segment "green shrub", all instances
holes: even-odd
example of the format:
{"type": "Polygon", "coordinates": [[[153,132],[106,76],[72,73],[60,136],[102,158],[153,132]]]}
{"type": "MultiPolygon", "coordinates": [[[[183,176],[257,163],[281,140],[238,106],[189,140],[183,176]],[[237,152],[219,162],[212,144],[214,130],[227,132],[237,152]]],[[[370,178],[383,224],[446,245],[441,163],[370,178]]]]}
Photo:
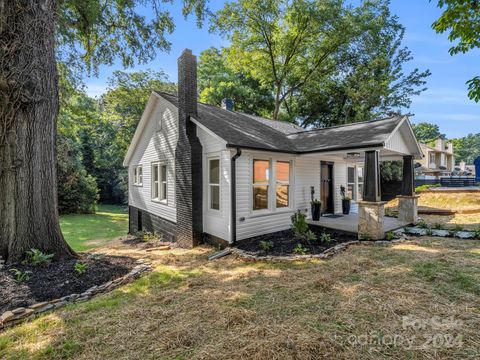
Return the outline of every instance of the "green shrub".
{"type": "Polygon", "coordinates": [[[305,237],[306,241],[310,242],[318,240],[317,239],[317,238],[315,234],[312,230],[308,230],[305,235],[305,237]]]}
{"type": "Polygon", "coordinates": [[[424,230],[426,230],[425,234],[428,236],[430,236],[434,233],[433,232],[431,227],[428,227],[424,230]]]}
{"type": "Polygon", "coordinates": [[[388,241],[392,241],[395,237],[395,235],[393,231],[390,231],[386,233],[385,236],[386,240],[388,241]]]}
{"type": "Polygon", "coordinates": [[[359,239],[363,241],[369,241],[371,240],[371,236],[367,233],[363,233],[359,234],[359,239]]]}
{"type": "Polygon", "coordinates": [[[453,228],[453,231],[457,232],[462,231],[464,231],[464,227],[462,225],[458,224],[453,228]]]}
{"type": "Polygon", "coordinates": [[[302,255],[308,254],[309,251],[308,248],[304,247],[302,244],[298,243],[295,247],[293,251],[295,254],[302,255]]]}
{"type": "Polygon", "coordinates": [[[416,225],[421,228],[425,229],[429,227],[427,223],[426,224],[425,220],[421,219],[417,221],[416,225]]]}
{"type": "Polygon", "coordinates": [[[27,252],[27,258],[24,263],[30,264],[34,266],[48,266],[54,256],[54,254],[46,254],[41,251],[42,250],[36,249],[32,249],[28,251],[27,252]]]}
{"type": "Polygon", "coordinates": [[[444,230],[445,228],[445,226],[441,223],[435,223],[433,226],[434,229],[440,230],[444,230]]]}
{"type": "Polygon", "coordinates": [[[73,139],[59,131],[57,139],[57,170],[58,192],[58,207],[60,214],[81,213],[95,213],[95,207],[99,198],[98,193],[99,192],[96,178],[89,174],[83,165],[81,145],[77,140],[73,139]]]}
{"type": "Polygon", "coordinates": [[[320,241],[327,244],[331,242],[332,240],[331,235],[329,233],[323,232],[320,237],[320,241]]]}
{"type": "Polygon", "coordinates": [[[259,245],[262,250],[266,252],[272,249],[274,245],[272,241],[268,240],[263,240],[261,241],[260,241],[259,245]]]}
{"type": "Polygon", "coordinates": [[[79,275],[86,273],[88,266],[87,264],[79,262],[77,262],[74,266],[74,268],[75,272],[79,275]]]}
{"type": "Polygon", "coordinates": [[[473,230],[475,238],[480,239],[480,227],[478,227],[473,230]]]}
{"type": "Polygon", "coordinates": [[[434,188],[442,186],[439,184],[424,184],[426,185],[421,185],[416,187],[415,190],[415,192],[419,192],[430,189],[430,188],[434,188]]]}
{"type": "Polygon", "coordinates": [[[9,270],[13,273],[16,282],[21,283],[29,280],[30,278],[31,271],[27,271],[23,272],[15,268],[13,268],[9,270]]]}
{"type": "Polygon", "coordinates": [[[297,237],[299,237],[303,238],[309,230],[308,224],[306,222],[306,215],[299,210],[291,216],[292,225],[292,229],[297,237]]]}

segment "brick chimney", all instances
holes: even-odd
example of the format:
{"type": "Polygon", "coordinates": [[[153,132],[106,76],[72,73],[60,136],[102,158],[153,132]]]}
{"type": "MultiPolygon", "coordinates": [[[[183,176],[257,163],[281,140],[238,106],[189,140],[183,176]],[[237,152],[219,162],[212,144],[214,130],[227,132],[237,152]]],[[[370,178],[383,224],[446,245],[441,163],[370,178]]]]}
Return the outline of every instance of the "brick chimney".
{"type": "Polygon", "coordinates": [[[175,156],[176,201],[177,221],[177,241],[181,247],[189,248],[198,245],[201,240],[203,230],[202,209],[202,147],[197,135],[196,125],[190,119],[197,117],[197,67],[196,58],[189,49],[185,49],[178,59],[178,139],[175,156]]]}

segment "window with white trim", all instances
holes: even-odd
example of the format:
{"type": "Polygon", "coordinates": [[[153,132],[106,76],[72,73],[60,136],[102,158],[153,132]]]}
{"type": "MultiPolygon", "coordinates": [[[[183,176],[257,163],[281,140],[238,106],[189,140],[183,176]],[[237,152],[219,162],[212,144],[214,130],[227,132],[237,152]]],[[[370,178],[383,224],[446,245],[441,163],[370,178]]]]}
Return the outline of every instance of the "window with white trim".
{"type": "Polygon", "coordinates": [[[167,198],[167,165],[164,163],[152,163],[152,200],[166,202],[167,198]]]}
{"type": "Polygon", "coordinates": [[[363,193],[364,179],[364,174],[363,167],[359,166],[352,166],[347,166],[347,191],[346,196],[353,200],[358,201],[362,200],[363,193]]]}
{"type": "Polygon", "coordinates": [[[209,209],[214,210],[220,210],[220,158],[210,158],[208,164],[209,164],[208,171],[208,199],[209,209]]]}
{"type": "Polygon", "coordinates": [[[254,159],[253,162],[253,210],[264,210],[269,208],[269,194],[270,172],[270,160],[264,160],[254,159]]]}
{"type": "Polygon", "coordinates": [[[357,189],[356,200],[358,201],[362,200],[363,196],[364,180],[364,168],[362,167],[358,167],[357,165],[357,189]]]}
{"type": "Polygon", "coordinates": [[[140,164],[139,166],[135,166],[133,170],[133,184],[137,186],[142,186],[143,182],[143,172],[142,167],[140,164]]]}
{"type": "Polygon", "coordinates": [[[276,161],[276,208],[289,208],[289,199],[290,177],[290,161],[276,161]]]}

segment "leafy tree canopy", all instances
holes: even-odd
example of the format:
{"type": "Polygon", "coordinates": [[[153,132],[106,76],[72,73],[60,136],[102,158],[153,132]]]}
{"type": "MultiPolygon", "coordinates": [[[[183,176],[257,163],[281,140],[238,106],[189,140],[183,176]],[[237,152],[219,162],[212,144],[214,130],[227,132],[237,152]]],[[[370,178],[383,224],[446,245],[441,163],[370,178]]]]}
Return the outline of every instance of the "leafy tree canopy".
{"type": "Polygon", "coordinates": [[[424,91],[425,79],[430,73],[416,69],[407,75],[402,72],[402,65],[412,59],[410,52],[401,46],[404,30],[396,17],[389,14],[389,1],[366,1],[356,7],[348,6],[341,0],[320,1],[316,0],[242,0],[226,3],[224,8],[215,14],[212,29],[222,34],[231,42],[231,46],[224,49],[225,58],[221,64],[237,73],[246,74],[271,91],[273,98],[272,119],[300,120],[303,126],[323,126],[349,122],[369,120],[373,116],[411,105],[410,97],[424,91]]]}
{"type": "Polygon", "coordinates": [[[425,122],[423,122],[416,124],[412,124],[413,130],[418,141],[427,144],[444,135],[440,133],[439,127],[438,125],[425,122]]]}
{"type": "MultiPolygon", "coordinates": [[[[438,8],[446,8],[440,17],[432,24],[432,28],[438,33],[443,33],[449,31],[448,39],[456,44],[449,49],[451,56],[460,53],[465,53],[475,48],[480,48],[480,2],[477,0],[438,0],[438,8]]],[[[468,96],[476,102],[480,102],[480,76],[477,76],[467,82],[468,88],[468,96]]]]}
{"type": "Polygon", "coordinates": [[[468,134],[467,136],[460,138],[452,139],[454,148],[455,157],[457,162],[463,160],[468,164],[472,164],[476,158],[480,156],[480,133],[475,134],[468,134]]]}
{"type": "MultiPolygon", "coordinates": [[[[58,0],[57,30],[58,59],[87,72],[97,73],[100,64],[112,65],[116,59],[120,59],[123,66],[130,67],[137,61],[141,63],[147,62],[153,59],[157,51],[170,50],[171,44],[166,37],[173,32],[175,25],[167,5],[172,4],[174,0],[58,0]],[[151,8],[151,14],[148,18],[138,13],[141,7],[151,8]]],[[[205,17],[206,0],[181,0],[184,17],[195,12],[198,25],[201,25],[205,17]]]]}
{"type": "Polygon", "coordinates": [[[200,101],[221,107],[222,100],[228,98],[234,101],[235,110],[258,115],[268,116],[273,110],[273,97],[269,87],[261,85],[260,82],[248,75],[238,72],[228,63],[225,51],[213,47],[202,52],[200,55],[198,67],[198,79],[199,95],[200,101]]]}

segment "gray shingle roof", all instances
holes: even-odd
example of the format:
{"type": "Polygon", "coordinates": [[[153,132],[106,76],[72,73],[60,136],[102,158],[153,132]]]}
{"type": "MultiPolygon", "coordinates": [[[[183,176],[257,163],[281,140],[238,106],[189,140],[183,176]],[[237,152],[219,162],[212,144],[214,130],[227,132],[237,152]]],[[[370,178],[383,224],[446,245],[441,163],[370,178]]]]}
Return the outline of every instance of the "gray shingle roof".
{"type": "Polygon", "coordinates": [[[273,128],[285,134],[291,134],[299,132],[305,131],[305,129],[295,124],[289,122],[283,121],[279,121],[263,118],[255,115],[242,113],[241,114],[252,118],[253,119],[273,128]]]}
{"type": "MultiPolygon", "coordinates": [[[[227,142],[227,146],[291,153],[300,153],[317,152],[360,147],[381,146],[404,117],[396,116],[386,119],[306,131],[302,128],[292,124],[260,118],[260,117],[227,110],[198,102],[198,116],[194,119],[227,142]]],[[[178,107],[177,97],[163,92],[156,92],[174,105],[178,107]]]]}
{"type": "Polygon", "coordinates": [[[298,152],[323,151],[345,148],[364,147],[374,146],[383,144],[394,130],[403,118],[402,116],[395,116],[389,118],[378,120],[349,124],[345,125],[300,132],[295,134],[291,134],[287,136],[290,140],[294,142],[298,152]]]}

